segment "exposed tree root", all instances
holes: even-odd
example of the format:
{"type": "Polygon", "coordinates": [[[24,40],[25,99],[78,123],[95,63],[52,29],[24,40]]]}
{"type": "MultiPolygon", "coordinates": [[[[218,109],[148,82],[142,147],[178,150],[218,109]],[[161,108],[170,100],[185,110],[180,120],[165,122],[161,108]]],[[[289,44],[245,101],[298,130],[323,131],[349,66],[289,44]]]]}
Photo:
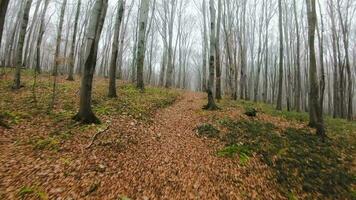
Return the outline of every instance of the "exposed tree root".
{"type": "Polygon", "coordinates": [[[98,132],[94,134],[94,137],[93,135],[92,139],[90,143],[86,148],[87,149],[88,149],[92,146],[99,135],[107,131],[110,127],[111,126],[107,126],[105,129],[98,132]]]}

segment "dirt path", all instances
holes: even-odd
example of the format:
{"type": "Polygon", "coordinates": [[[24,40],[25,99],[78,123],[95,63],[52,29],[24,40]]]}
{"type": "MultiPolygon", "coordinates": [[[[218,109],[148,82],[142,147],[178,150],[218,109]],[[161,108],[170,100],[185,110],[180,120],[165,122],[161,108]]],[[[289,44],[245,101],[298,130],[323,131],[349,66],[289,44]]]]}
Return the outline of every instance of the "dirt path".
{"type": "MultiPolygon", "coordinates": [[[[205,94],[185,92],[175,104],[156,113],[152,124],[148,125],[140,122],[134,123],[119,119],[113,119],[110,129],[106,135],[117,137],[119,134],[125,145],[118,150],[114,148],[110,149],[107,145],[97,145],[89,150],[85,150],[92,133],[83,133],[84,135],[77,135],[66,143],[59,153],[49,152],[45,153],[32,151],[28,146],[17,145],[13,142],[3,141],[0,145],[0,165],[0,199],[17,199],[19,188],[26,186],[32,186],[40,191],[44,191],[50,199],[117,199],[121,196],[126,196],[132,199],[210,199],[282,199],[277,190],[278,186],[271,179],[271,174],[266,165],[262,164],[257,157],[251,158],[248,165],[240,166],[238,160],[216,157],[216,151],[223,145],[217,141],[198,137],[193,129],[206,120],[199,114],[205,102],[205,94]]],[[[23,129],[24,134],[30,134],[23,129]]],[[[5,134],[11,135],[11,131],[5,134]]]]}
{"type": "Polygon", "coordinates": [[[129,175],[123,179],[127,186],[129,197],[136,199],[202,199],[268,199],[279,198],[274,184],[271,183],[266,180],[266,168],[253,158],[249,167],[243,167],[230,159],[219,158],[215,156],[215,152],[220,146],[217,141],[212,141],[197,137],[194,128],[203,122],[199,113],[205,102],[205,95],[191,92],[183,93],[182,99],[170,107],[160,111],[155,116],[154,123],[150,128],[148,132],[149,137],[145,137],[131,157],[124,163],[124,168],[128,169],[124,174],[129,175]]]}

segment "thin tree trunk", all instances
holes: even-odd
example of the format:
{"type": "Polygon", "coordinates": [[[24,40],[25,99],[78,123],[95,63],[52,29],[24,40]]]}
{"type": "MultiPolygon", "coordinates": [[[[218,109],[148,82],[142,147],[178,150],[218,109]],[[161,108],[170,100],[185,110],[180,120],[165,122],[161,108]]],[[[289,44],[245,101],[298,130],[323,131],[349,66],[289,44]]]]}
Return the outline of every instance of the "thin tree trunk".
{"type": "Polygon", "coordinates": [[[208,96],[208,104],[203,108],[210,110],[216,110],[217,108],[216,104],[215,103],[213,92],[215,73],[214,74],[215,66],[214,68],[215,62],[215,48],[216,43],[215,34],[215,16],[216,16],[215,12],[214,0],[210,0],[209,6],[210,8],[210,15],[211,19],[210,28],[210,47],[209,72],[209,76],[207,92],[208,96]]]}
{"type": "Polygon", "coordinates": [[[309,69],[310,91],[310,109],[309,113],[311,126],[314,122],[317,130],[317,134],[322,137],[325,138],[325,133],[323,117],[320,105],[319,92],[319,84],[317,78],[316,58],[315,51],[315,35],[317,20],[315,0],[306,0],[307,7],[308,25],[308,31],[309,53],[309,59],[310,64],[309,69]]]}
{"type": "Polygon", "coordinates": [[[67,0],[64,0],[63,4],[62,4],[59,21],[58,29],[57,33],[56,46],[54,58],[55,65],[54,66],[53,75],[56,76],[58,75],[58,69],[60,64],[62,64],[60,56],[60,50],[62,38],[62,33],[64,20],[64,16],[67,3],[67,0]]]}
{"type": "Polygon", "coordinates": [[[5,17],[6,15],[9,2],[9,0],[2,0],[0,3],[0,46],[1,48],[1,44],[2,38],[3,30],[5,19],[5,17]]]}
{"type": "Polygon", "coordinates": [[[207,27],[206,12],[206,0],[203,0],[202,8],[203,14],[203,41],[202,48],[203,52],[202,59],[203,59],[202,66],[202,91],[204,91],[204,93],[207,89],[207,79],[206,81],[207,74],[206,76],[207,56],[208,43],[207,34],[207,30],[206,25],[207,27]]]}
{"type": "Polygon", "coordinates": [[[216,53],[216,59],[215,63],[216,67],[216,95],[215,93],[216,99],[220,100],[222,98],[221,89],[221,69],[220,62],[221,64],[220,57],[220,32],[222,9],[222,5],[221,0],[218,0],[218,15],[217,22],[216,41],[215,49],[216,53]]]}
{"type": "Polygon", "coordinates": [[[301,110],[301,74],[300,55],[300,41],[299,28],[299,24],[297,15],[296,0],[293,0],[294,14],[295,23],[296,33],[296,37],[297,41],[296,42],[296,56],[295,61],[296,67],[295,92],[295,110],[298,112],[302,111],[301,110]]]}
{"type": "Polygon", "coordinates": [[[108,96],[112,98],[117,97],[116,86],[116,77],[117,65],[118,49],[118,45],[120,37],[119,36],[121,24],[123,16],[124,9],[124,5],[122,0],[118,0],[118,9],[114,27],[114,33],[112,45],[112,50],[110,59],[110,68],[109,77],[110,75],[109,84],[109,89],[108,96]]]}
{"type": "Polygon", "coordinates": [[[37,1],[37,3],[35,9],[33,18],[31,23],[29,33],[26,42],[25,51],[24,55],[25,57],[24,61],[26,66],[29,67],[28,63],[30,58],[31,53],[32,42],[29,41],[33,40],[34,29],[36,25],[37,17],[38,13],[41,3],[41,1],[37,1]],[[28,53],[29,51],[30,53],[28,53]]]}
{"type": "Polygon", "coordinates": [[[70,81],[74,81],[74,69],[75,59],[74,55],[75,51],[75,46],[77,39],[77,30],[79,18],[80,11],[81,5],[81,0],[78,0],[76,11],[76,13],[74,23],[74,27],[73,31],[71,47],[70,46],[69,63],[69,72],[67,80],[70,81]]]}
{"type": "Polygon", "coordinates": [[[143,74],[145,55],[146,47],[146,43],[145,39],[146,37],[147,17],[148,19],[150,1],[148,0],[142,0],[141,3],[139,21],[139,30],[138,41],[137,48],[138,46],[137,53],[137,66],[136,64],[137,70],[137,88],[141,90],[142,92],[144,89],[144,85],[143,74]]]}
{"type": "Polygon", "coordinates": [[[92,102],[92,87],[93,77],[95,70],[96,61],[98,49],[99,41],[105,19],[108,4],[108,0],[95,0],[95,2],[91,14],[88,26],[87,33],[87,46],[85,56],[85,60],[84,71],[81,84],[80,95],[80,106],[79,111],[77,115],[73,117],[74,120],[89,124],[92,123],[100,123],[99,119],[95,115],[92,110],[91,104],[92,102]]]}
{"type": "Polygon", "coordinates": [[[22,16],[21,22],[21,27],[18,44],[17,48],[16,61],[16,69],[14,78],[14,82],[13,89],[20,89],[21,85],[21,68],[24,67],[23,62],[23,58],[22,60],[23,54],[23,48],[27,29],[29,18],[29,14],[32,2],[32,0],[27,0],[25,8],[22,16]]]}
{"type": "Polygon", "coordinates": [[[37,38],[36,53],[37,57],[36,58],[36,64],[35,71],[38,73],[42,72],[41,71],[41,46],[43,38],[45,31],[44,27],[45,25],[45,16],[48,8],[49,0],[45,0],[44,5],[44,7],[41,14],[41,19],[40,23],[38,39],[37,38]]]}
{"type": "Polygon", "coordinates": [[[283,50],[283,37],[282,18],[282,1],[280,0],[278,0],[279,19],[279,36],[280,34],[279,41],[280,48],[279,57],[279,84],[278,89],[277,106],[277,110],[282,110],[282,104],[283,86],[283,55],[284,57],[283,50]]]}

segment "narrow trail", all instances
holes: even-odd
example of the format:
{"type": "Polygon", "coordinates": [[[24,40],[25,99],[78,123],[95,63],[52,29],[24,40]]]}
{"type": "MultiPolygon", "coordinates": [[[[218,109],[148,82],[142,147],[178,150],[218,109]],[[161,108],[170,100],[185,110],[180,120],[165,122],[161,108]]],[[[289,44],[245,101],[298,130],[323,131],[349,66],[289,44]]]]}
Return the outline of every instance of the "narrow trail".
{"type": "Polygon", "coordinates": [[[127,184],[128,193],[130,198],[137,199],[249,199],[253,198],[264,199],[270,199],[279,198],[275,186],[266,180],[256,182],[252,175],[261,174],[261,180],[266,169],[262,166],[251,161],[251,165],[257,164],[255,167],[245,168],[230,159],[225,159],[215,156],[216,151],[220,146],[217,141],[213,141],[201,138],[196,135],[194,128],[203,122],[199,114],[205,102],[205,95],[198,93],[186,92],[178,102],[171,106],[156,113],[154,118],[154,122],[148,130],[149,137],[144,137],[137,146],[138,148],[124,162],[123,168],[127,177],[122,177],[127,184]]]}
{"type": "MultiPolygon", "coordinates": [[[[33,151],[32,147],[27,145],[16,145],[16,138],[15,129],[9,130],[5,135],[10,136],[14,135],[13,139],[0,140],[0,199],[17,199],[19,188],[26,186],[34,186],[48,195],[49,199],[117,199],[121,196],[126,196],[133,200],[188,199],[200,199],[204,200],[223,199],[282,199],[269,168],[256,156],[251,157],[247,165],[240,166],[238,159],[221,158],[216,156],[216,151],[222,148],[223,144],[217,140],[198,137],[194,129],[199,125],[206,122],[202,113],[202,108],[206,101],[205,95],[201,93],[183,92],[181,97],[172,105],[157,112],[154,116],[151,123],[132,122],[118,118],[110,118],[111,122],[110,130],[97,140],[104,141],[105,137],[120,138],[123,147],[118,149],[105,145],[96,144],[89,150],[85,149],[93,133],[82,132],[62,144],[60,152],[45,152],[33,151]]],[[[20,128],[16,130],[23,130],[23,135],[29,135],[34,134],[29,130],[20,128]]]]}

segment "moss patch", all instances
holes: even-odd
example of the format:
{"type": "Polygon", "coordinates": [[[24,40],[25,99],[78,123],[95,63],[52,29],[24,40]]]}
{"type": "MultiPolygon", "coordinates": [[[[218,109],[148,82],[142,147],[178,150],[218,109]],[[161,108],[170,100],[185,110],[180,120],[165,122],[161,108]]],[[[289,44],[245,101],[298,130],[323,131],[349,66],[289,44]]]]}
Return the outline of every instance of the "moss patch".
{"type": "Polygon", "coordinates": [[[36,198],[42,200],[47,200],[48,198],[47,194],[44,192],[43,192],[36,187],[32,187],[24,186],[18,190],[18,195],[20,199],[32,198],[36,198]]]}
{"type": "Polygon", "coordinates": [[[199,136],[203,137],[214,138],[218,138],[219,136],[220,131],[212,125],[210,124],[203,124],[196,127],[196,130],[199,136]]]}
{"type": "MultiPolygon", "coordinates": [[[[311,133],[307,130],[301,130],[289,128],[281,133],[277,131],[274,125],[257,121],[235,121],[225,119],[219,123],[229,130],[229,135],[234,135],[245,146],[249,147],[249,149],[263,156],[263,160],[276,171],[276,177],[286,195],[293,193],[305,193],[311,198],[316,198],[325,197],[333,199],[347,199],[352,197],[352,185],[355,181],[355,177],[351,171],[353,150],[352,146],[349,153],[345,155],[345,148],[344,141],[334,140],[329,140],[322,142],[319,137],[311,133]]],[[[236,144],[226,148],[219,153],[223,155],[233,155],[241,151],[241,147],[236,144]]]]}

